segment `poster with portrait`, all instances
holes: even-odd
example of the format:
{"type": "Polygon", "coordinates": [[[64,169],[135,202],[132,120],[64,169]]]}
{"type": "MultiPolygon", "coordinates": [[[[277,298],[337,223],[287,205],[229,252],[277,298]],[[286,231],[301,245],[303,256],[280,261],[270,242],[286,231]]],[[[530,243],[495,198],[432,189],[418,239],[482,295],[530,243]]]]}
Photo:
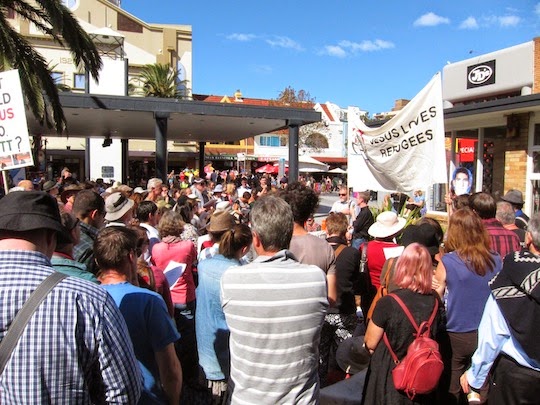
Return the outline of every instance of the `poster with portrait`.
{"type": "Polygon", "coordinates": [[[457,196],[463,195],[470,194],[472,188],[473,180],[473,176],[471,172],[468,168],[464,167],[459,167],[454,170],[451,181],[450,186],[451,193],[457,196]]]}

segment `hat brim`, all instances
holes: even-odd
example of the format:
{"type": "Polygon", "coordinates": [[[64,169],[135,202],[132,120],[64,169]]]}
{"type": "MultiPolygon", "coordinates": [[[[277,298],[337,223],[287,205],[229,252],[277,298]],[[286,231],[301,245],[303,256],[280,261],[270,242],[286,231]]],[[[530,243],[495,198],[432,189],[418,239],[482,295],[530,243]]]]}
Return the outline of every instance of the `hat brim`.
{"type": "Polygon", "coordinates": [[[71,236],[62,225],[60,222],[52,217],[30,213],[26,213],[22,215],[19,213],[9,213],[7,214],[3,214],[0,220],[0,229],[8,231],[18,231],[22,232],[29,231],[33,231],[41,229],[48,229],[57,232],[57,239],[63,241],[71,240],[71,236]]]}
{"type": "Polygon", "coordinates": [[[105,218],[108,221],[115,221],[119,219],[127,213],[134,206],[134,202],[133,200],[128,198],[129,199],[126,199],[127,203],[120,209],[117,211],[109,213],[110,212],[106,213],[105,218]]]}
{"type": "Polygon", "coordinates": [[[356,374],[367,368],[369,366],[370,356],[368,352],[363,348],[364,338],[363,336],[356,336],[342,341],[339,345],[336,352],[336,361],[341,369],[345,372],[351,374],[356,374]]]}
{"type": "Polygon", "coordinates": [[[519,205],[523,205],[525,202],[521,200],[516,200],[509,198],[505,198],[504,196],[500,198],[502,199],[501,200],[509,203],[519,205]]]}
{"type": "Polygon", "coordinates": [[[406,223],[406,218],[397,217],[398,222],[393,225],[389,227],[385,226],[378,222],[373,223],[368,230],[369,235],[375,238],[384,238],[389,237],[396,234],[403,229],[406,223]]]}

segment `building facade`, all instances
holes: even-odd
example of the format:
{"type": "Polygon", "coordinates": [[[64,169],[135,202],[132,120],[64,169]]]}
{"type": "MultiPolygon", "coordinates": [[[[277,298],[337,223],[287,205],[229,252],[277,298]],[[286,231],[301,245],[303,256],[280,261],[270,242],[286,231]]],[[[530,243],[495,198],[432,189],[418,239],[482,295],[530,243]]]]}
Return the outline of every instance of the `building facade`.
{"type": "Polygon", "coordinates": [[[490,192],[496,197],[500,197],[510,189],[518,189],[524,193],[525,211],[529,214],[540,211],[540,37],[529,42],[448,65],[443,68],[443,96],[445,108],[445,129],[450,140],[451,169],[460,166],[468,167],[474,175],[474,190],[490,192]]]}

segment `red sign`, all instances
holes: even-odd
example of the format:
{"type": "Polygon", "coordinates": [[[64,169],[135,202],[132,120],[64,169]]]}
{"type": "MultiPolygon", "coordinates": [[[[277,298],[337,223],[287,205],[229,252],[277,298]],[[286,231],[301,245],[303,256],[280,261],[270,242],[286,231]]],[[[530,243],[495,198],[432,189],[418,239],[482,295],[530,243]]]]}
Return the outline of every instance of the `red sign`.
{"type": "Polygon", "coordinates": [[[458,154],[460,163],[467,162],[474,162],[475,158],[475,145],[477,141],[474,139],[458,139],[458,154]]]}

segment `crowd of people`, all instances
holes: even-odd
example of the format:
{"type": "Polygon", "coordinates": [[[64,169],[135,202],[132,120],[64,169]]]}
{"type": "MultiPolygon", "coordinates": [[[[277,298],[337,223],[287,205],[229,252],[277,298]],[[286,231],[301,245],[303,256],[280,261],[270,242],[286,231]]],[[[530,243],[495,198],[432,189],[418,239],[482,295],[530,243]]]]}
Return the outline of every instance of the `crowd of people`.
{"type": "MultiPolygon", "coordinates": [[[[24,305],[36,311],[24,327],[4,366],[0,361],[0,403],[181,403],[191,391],[208,403],[305,404],[319,403],[323,391],[364,371],[363,388],[358,388],[357,397],[364,404],[463,403],[472,391],[491,403],[535,403],[540,373],[535,324],[539,314],[538,267],[540,260],[540,216],[527,217],[522,213],[523,200],[518,190],[510,190],[499,203],[487,192],[456,197],[446,232],[436,220],[426,217],[408,225],[396,210],[384,211],[374,217],[369,207],[370,192],[357,192],[352,199],[346,184],[337,185],[339,197],[325,221],[325,230],[317,229],[313,216],[319,204],[319,194],[305,179],[280,184],[265,175],[228,178],[183,177],[187,187],[152,177],[144,187],[76,181],[66,172],[59,182],[21,184],[0,200],[0,299],[3,315],[0,319],[2,343],[10,334],[24,305]],[[391,373],[396,365],[391,353],[402,359],[414,337],[414,328],[394,298],[376,293],[383,288],[401,299],[419,324],[434,314],[430,335],[439,342],[445,368],[437,387],[430,393],[412,398],[395,388],[391,373]],[[55,271],[68,275],[39,303],[32,299],[32,292],[55,271]]],[[[423,205],[422,193],[416,193],[407,210],[423,205]]]]}

